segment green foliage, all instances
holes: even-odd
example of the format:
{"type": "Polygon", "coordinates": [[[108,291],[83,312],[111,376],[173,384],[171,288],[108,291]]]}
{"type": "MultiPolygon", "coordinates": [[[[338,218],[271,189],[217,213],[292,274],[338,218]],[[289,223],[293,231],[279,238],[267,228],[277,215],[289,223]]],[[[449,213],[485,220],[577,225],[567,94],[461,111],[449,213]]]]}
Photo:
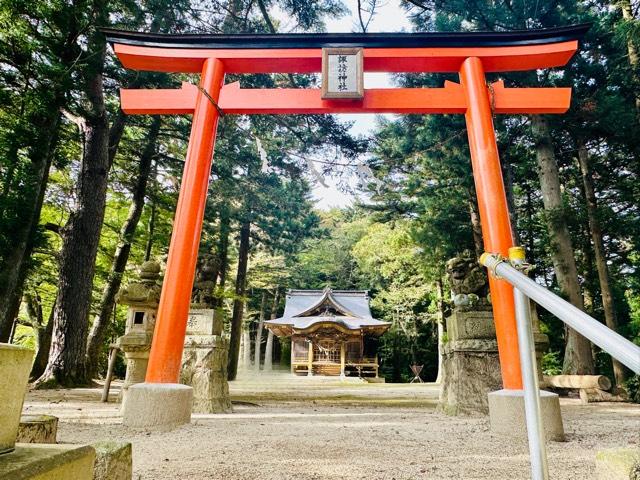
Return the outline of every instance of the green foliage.
{"type": "Polygon", "coordinates": [[[542,359],[542,371],[544,375],[558,375],[562,373],[562,360],[560,356],[560,352],[556,351],[549,351],[551,352],[544,353],[542,359]]]}
{"type": "Polygon", "coordinates": [[[634,375],[625,382],[624,387],[629,395],[629,400],[635,403],[640,403],[640,375],[634,375]]]}

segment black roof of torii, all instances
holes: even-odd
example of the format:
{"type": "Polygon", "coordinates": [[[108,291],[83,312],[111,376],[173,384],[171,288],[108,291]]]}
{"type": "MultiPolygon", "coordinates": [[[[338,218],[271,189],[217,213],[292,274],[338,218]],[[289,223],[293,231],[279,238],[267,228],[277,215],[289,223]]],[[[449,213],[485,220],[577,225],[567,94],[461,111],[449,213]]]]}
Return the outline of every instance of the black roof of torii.
{"type": "Polygon", "coordinates": [[[186,49],[292,49],[335,47],[391,48],[486,47],[496,47],[538,45],[580,40],[589,29],[592,24],[578,24],[568,26],[540,29],[515,30],[492,32],[422,32],[400,33],[297,33],[275,34],[165,34],[138,32],[106,28],[101,29],[109,42],[130,45],[167,48],[186,49]]]}

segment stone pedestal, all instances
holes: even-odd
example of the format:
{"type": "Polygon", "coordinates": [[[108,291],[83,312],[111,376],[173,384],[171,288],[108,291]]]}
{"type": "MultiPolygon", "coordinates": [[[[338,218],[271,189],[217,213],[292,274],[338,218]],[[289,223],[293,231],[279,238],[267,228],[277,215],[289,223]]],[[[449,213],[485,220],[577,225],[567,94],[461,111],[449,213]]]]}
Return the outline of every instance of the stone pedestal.
{"type": "Polygon", "coordinates": [[[193,405],[192,412],[197,413],[221,413],[230,412],[232,408],[229,393],[227,377],[227,370],[229,343],[227,339],[221,336],[222,330],[222,324],[221,317],[212,309],[191,309],[190,313],[182,360],[180,383],[193,387],[193,405]]]}
{"type": "Polygon", "coordinates": [[[595,472],[597,480],[640,480],[640,447],[636,447],[618,448],[605,450],[597,452],[596,459],[596,467],[595,472]]]}
{"type": "Polygon", "coordinates": [[[42,480],[93,480],[95,452],[91,446],[50,444],[46,445],[24,444],[18,443],[12,453],[0,456],[0,478],[4,479],[29,480],[27,479],[42,480]]]}
{"type": "Polygon", "coordinates": [[[120,393],[120,400],[123,401],[130,387],[135,384],[144,382],[147,368],[151,344],[151,334],[133,331],[126,334],[118,339],[118,345],[123,352],[127,363],[125,378],[120,393]]]}
{"type": "Polygon", "coordinates": [[[0,344],[0,454],[13,451],[16,440],[25,395],[34,352],[26,348],[8,344],[0,344]]]}
{"type": "Polygon", "coordinates": [[[58,417],[48,415],[24,415],[21,417],[17,437],[17,442],[22,443],[38,443],[55,444],[57,436],[58,417]]]}
{"type": "MultiPolygon", "coordinates": [[[[523,390],[500,390],[489,393],[488,397],[491,431],[500,435],[527,441],[526,419],[523,390]]],[[[560,441],[565,440],[558,395],[553,393],[542,390],[540,393],[542,422],[547,440],[560,441]]]]}
{"type": "Polygon", "coordinates": [[[502,387],[502,382],[498,352],[492,313],[487,310],[464,311],[456,309],[446,321],[448,341],[443,344],[442,375],[442,386],[438,410],[451,415],[485,415],[489,413],[487,393],[502,387]]]}
{"type": "Polygon", "coordinates": [[[139,429],[146,429],[169,430],[190,422],[193,396],[193,389],[187,385],[177,384],[139,383],[130,387],[122,405],[123,423],[126,426],[139,429]]]}
{"type": "Polygon", "coordinates": [[[102,441],[93,444],[96,454],[93,480],[132,480],[132,444],[128,442],[102,441]]]}

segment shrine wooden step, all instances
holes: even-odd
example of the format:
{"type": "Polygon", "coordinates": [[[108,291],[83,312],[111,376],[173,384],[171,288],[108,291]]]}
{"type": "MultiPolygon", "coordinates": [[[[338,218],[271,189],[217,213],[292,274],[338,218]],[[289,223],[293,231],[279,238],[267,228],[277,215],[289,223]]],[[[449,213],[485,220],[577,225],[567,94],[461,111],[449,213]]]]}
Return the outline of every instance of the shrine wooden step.
{"type": "Polygon", "coordinates": [[[328,364],[324,365],[313,365],[313,373],[319,375],[325,375],[336,376],[340,375],[340,364],[328,364]]]}

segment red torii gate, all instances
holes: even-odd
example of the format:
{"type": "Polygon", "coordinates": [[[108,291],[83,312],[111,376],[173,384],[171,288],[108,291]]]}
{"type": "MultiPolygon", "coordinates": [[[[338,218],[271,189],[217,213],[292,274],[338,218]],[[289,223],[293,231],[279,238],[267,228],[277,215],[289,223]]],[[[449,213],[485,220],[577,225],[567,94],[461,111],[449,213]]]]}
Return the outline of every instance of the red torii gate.
{"type": "MultiPolygon", "coordinates": [[[[433,113],[465,114],[485,250],[506,257],[513,240],[492,118],[494,113],[509,114],[564,113],[570,106],[571,88],[506,88],[501,80],[488,86],[485,73],[533,70],[565,65],[577,50],[579,40],[590,26],[577,25],[560,28],[504,32],[434,33],[223,35],[161,35],[105,29],[105,34],[125,68],[151,71],[201,73],[199,86],[183,82],[181,89],[121,90],[122,110],[130,114],[194,114],[163,286],[145,383],[178,383],[179,373],[218,120],[221,112],[226,114],[433,113]],[[243,89],[236,83],[223,85],[225,73],[320,73],[323,47],[363,47],[364,72],[446,72],[459,74],[460,83],[446,82],[443,88],[366,89],[361,100],[322,100],[320,89],[243,89]]],[[[490,285],[504,389],[522,390],[512,286],[490,275],[490,285]]]]}

